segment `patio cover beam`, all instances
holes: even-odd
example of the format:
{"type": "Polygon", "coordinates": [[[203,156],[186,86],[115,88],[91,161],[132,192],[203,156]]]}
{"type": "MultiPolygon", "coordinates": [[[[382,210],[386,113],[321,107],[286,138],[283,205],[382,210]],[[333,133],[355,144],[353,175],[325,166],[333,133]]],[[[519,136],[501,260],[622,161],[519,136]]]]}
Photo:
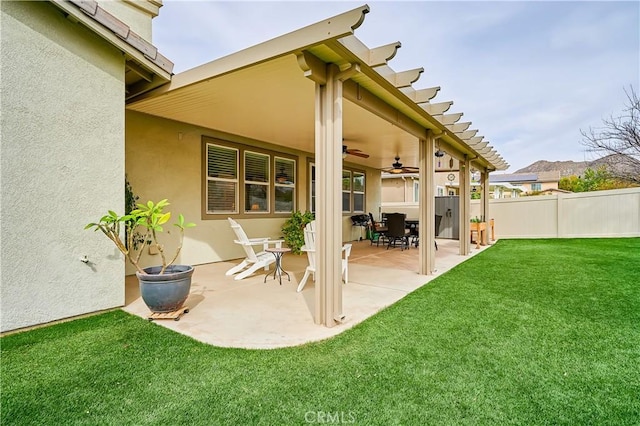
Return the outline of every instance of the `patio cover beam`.
{"type": "Polygon", "coordinates": [[[443,114],[450,109],[454,102],[452,101],[446,101],[448,102],[432,103],[425,102],[419,105],[428,113],[432,115],[436,115],[443,114]]]}
{"type": "Polygon", "coordinates": [[[417,104],[428,102],[435,97],[440,90],[440,85],[435,87],[422,89],[417,90],[412,87],[401,88],[401,91],[410,99],[417,104]]]}

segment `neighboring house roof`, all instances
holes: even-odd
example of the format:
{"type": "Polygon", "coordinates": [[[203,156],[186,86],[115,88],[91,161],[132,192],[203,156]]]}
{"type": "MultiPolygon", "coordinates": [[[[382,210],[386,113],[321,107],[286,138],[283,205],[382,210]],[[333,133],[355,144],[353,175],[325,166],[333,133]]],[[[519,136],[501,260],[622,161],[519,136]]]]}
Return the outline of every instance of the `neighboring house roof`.
{"type": "Polygon", "coordinates": [[[533,174],[490,174],[490,183],[511,182],[536,182],[538,178],[537,174],[533,174]]]}
{"type": "Polygon", "coordinates": [[[469,156],[482,168],[504,170],[509,166],[496,151],[473,132],[467,130],[471,123],[457,123],[463,113],[445,114],[451,103],[430,103],[440,88],[414,89],[413,84],[423,72],[422,68],[400,72],[393,71],[388,65],[400,46],[398,42],[370,49],[352,34],[360,26],[369,10],[367,5],[355,9],[175,75],[170,83],[133,99],[127,105],[128,109],[227,133],[314,153],[315,129],[315,84],[326,84],[327,64],[336,64],[343,86],[343,136],[349,148],[357,148],[371,155],[368,159],[349,157],[349,162],[379,169],[390,165],[395,155],[400,154],[404,163],[418,165],[418,139],[424,139],[429,128],[440,138],[440,144],[460,157],[469,156]]]}
{"type": "Polygon", "coordinates": [[[556,182],[560,180],[560,171],[551,171],[549,172],[527,173],[501,174],[490,174],[490,183],[509,182],[529,183],[542,182],[556,182]]]}
{"type": "Polygon", "coordinates": [[[501,187],[507,190],[513,191],[526,192],[526,189],[522,187],[517,185],[513,185],[507,182],[503,182],[505,183],[490,183],[490,186],[501,187]]]}
{"type": "Polygon", "coordinates": [[[546,172],[539,172],[537,173],[538,177],[538,182],[558,182],[560,179],[560,171],[550,171],[546,172]]]}
{"type": "Polygon", "coordinates": [[[571,191],[565,190],[557,188],[548,188],[543,190],[540,192],[547,193],[556,193],[569,194],[573,192],[571,191]]]}
{"type": "Polygon", "coordinates": [[[98,2],[91,0],[71,0],[67,1],[51,0],[53,4],[60,8],[67,16],[71,20],[82,24],[122,51],[126,56],[126,65],[125,83],[127,92],[126,99],[134,97],[165,84],[170,81],[174,64],[160,53],[156,47],[131,30],[129,26],[99,6],[98,2]]]}

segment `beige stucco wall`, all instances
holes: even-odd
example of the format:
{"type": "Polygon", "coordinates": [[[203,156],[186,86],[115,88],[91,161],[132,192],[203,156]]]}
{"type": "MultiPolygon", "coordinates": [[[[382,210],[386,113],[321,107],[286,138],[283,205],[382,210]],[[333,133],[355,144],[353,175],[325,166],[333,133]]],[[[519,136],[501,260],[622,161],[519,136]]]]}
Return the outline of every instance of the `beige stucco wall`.
{"type": "Polygon", "coordinates": [[[541,190],[534,191],[532,188],[533,183],[525,183],[521,185],[526,189],[526,193],[545,191],[545,190],[554,189],[558,189],[558,182],[538,182],[541,186],[541,190]]]}
{"type": "MultiPolygon", "coordinates": [[[[227,220],[201,220],[201,144],[203,135],[257,146],[271,150],[298,156],[298,209],[302,211],[308,210],[306,191],[308,187],[308,160],[311,154],[284,147],[246,139],[183,123],[167,120],[133,111],[126,111],[126,172],[135,194],[140,197],[140,202],[167,198],[171,204],[169,209],[174,214],[183,213],[188,221],[196,223],[196,227],[186,230],[184,245],[177,263],[198,265],[243,257],[243,249],[234,243],[235,236],[227,220]]],[[[276,239],[281,237],[281,227],[286,218],[238,219],[249,237],[270,237],[276,239]]],[[[377,210],[380,202],[379,172],[370,168],[366,171],[367,193],[366,206],[377,210]]],[[[343,216],[343,241],[357,239],[359,235],[351,224],[350,215],[343,216]]],[[[146,253],[143,265],[148,266],[160,263],[159,256],[146,253]]],[[[177,239],[170,236],[164,241],[167,252],[174,253],[177,239]]],[[[134,273],[133,269],[127,264],[127,274],[134,273]]]]}
{"type": "Polygon", "coordinates": [[[120,53],[79,25],[65,19],[59,9],[47,2],[3,2],[1,6],[1,82],[2,104],[1,129],[1,206],[0,215],[1,267],[0,330],[5,331],[118,306],[124,303],[123,262],[106,238],[82,228],[111,208],[123,205],[124,147],[124,61],[120,53]],[[79,257],[87,255],[89,264],[82,263],[79,257]]]}
{"type": "Polygon", "coordinates": [[[406,199],[405,195],[406,191],[406,182],[400,178],[395,179],[381,179],[382,189],[382,199],[386,202],[392,203],[403,202],[412,202],[413,200],[406,199]]]}

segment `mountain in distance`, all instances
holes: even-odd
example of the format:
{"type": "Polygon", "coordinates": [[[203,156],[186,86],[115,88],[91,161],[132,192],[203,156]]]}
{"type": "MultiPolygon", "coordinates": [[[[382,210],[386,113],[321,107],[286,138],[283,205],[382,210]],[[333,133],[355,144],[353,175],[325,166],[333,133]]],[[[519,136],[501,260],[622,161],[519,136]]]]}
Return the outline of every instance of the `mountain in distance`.
{"type": "Polygon", "coordinates": [[[590,168],[596,170],[602,165],[615,168],[619,165],[623,167],[616,155],[609,155],[593,161],[549,161],[543,160],[537,161],[527,166],[516,171],[515,173],[532,173],[556,171],[560,171],[560,177],[565,177],[574,175],[578,176],[582,176],[587,168],[590,168]]]}
{"type": "Polygon", "coordinates": [[[583,162],[569,161],[552,161],[540,160],[516,171],[515,173],[535,173],[544,172],[559,171],[561,177],[576,175],[578,176],[582,175],[587,168],[591,167],[592,162],[582,161],[583,162]]]}

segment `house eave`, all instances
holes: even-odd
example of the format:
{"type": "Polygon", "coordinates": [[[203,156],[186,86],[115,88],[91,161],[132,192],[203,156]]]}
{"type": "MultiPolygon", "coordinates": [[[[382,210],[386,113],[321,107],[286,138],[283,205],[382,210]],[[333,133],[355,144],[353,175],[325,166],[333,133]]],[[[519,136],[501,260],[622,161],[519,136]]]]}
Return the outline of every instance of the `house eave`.
{"type": "Polygon", "coordinates": [[[135,77],[126,82],[126,98],[129,99],[163,85],[170,81],[172,76],[173,63],[158,52],[155,47],[134,32],[126,25],[100,7],[97,2],[73,0],[69,1],[51,0],[66,16],[70,20],[86,27],[122,52],[125,57],[125,65],[127,73],[134,73],[135,77]]]}

